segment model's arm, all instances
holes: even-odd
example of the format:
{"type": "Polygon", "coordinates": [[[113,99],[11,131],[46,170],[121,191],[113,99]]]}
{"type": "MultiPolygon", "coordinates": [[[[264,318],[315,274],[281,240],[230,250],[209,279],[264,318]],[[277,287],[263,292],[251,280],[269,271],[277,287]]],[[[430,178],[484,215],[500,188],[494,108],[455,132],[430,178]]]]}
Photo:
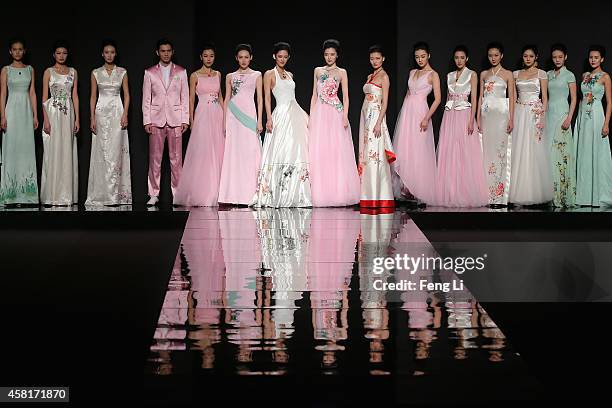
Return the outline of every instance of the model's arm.
{"type": "Polygon", "coordinates": [[[317,99],[317,68],[314,69],[313,80],[313,90],[311,98],[310,109],[310,113],[312,116],[312,111],[317,99]]]}
{"type": "Polygon", "coordinates": [[[426,115],[422,120],[420,124],[420,128],[421,132],[425,132],[429,126],[429,122],[433,114],[439,105],[441,100],[441,93],[440,80],[439,76],[436,71],[433,71],[431,75],[431,84],[433,89],[434,95],[434,100],[428,111],[426,115]]]}
{"type": "Polygon", "coordinates": [[[603,128],[602,129],[602,138],[608,137],[609,133],[609,126],[610,120],[612,113],[612,82],[610,77],[607,73],[604,76],[604,85],[606,101],[606,110],[603,128]]]}
{"type": "Polygon", "coordinates": [[[180,95],[181,103],[181,123],[182,121],[181,129],[183,133],[188,129],[190,124],[189,105],[189,83],[186,69],[183,69],[180,74],[180,79],[181,91],[180,95]]]}
{"type": "Polygon", "coordinates": [[[258,135],[262,132],[263,128],[262,122],[263,108],[262,82],[263,82],[261,75],[258,75],[256,82],[257,104],[257,133],[258,135]]]}
{"type": "Polygon", "coordinates": [[[548,89],[547,91],[548,80],[546,79],[540,79],[540,83],[541,89],[542,98],[543,110],[547,112],[548,104],[548,89]]]}
{"type": "Polygon", "coordinates": [[[514,125],[514,112],[516,100],[516,88],[515,83],[512,72],[508,71],[507,74],[507,85],[509,92],[509,115],[507,127],[507,132],[508,134],[512,132],[514,125]]]}
{"type": "Polygon", "coordinates": [[[348,115],[349,113],[349,96],[348,75],[346,70],[342,68],[341,73],[341,84],[343,96],[343,123],[346,129],[349,125],[348,115]]]}
{"type": "Polygon", "coordinates": [[[122,81],[123,101],[123,113],[120,122],[120,124],[123,129],[127,128],[128,122],[128,113],[131,100],[130,98],[129,85],[127,70],[124,74],[122,81]]]}
{"type": "Polygon", "coordinates": [[[35,73],[34,68],[30,66],[31,72],[31,80],[30,84],[29,95],[32,113],[33,121],[33,129],[37,129],[39,125],[38,118],[37,110],[36,108],[37,104],[37,100],[35,84],[35,73]]]}
{"type": "Polygon", "coordinates": [[[94,73],[92,70],[90,78],[90,87],[91,91],[90,96],[90,129],[95,135],[96,131],[96,120],[95,113],[97,98],[97,81],[94,73]]]}
{"type": "Polygon", "coordinates": [[[568,83],[570,98],[570,104],[568,114],[563,123],[561,128],[565,130],[570,128],[572,119],[577,105],[577,86],[575,81],[568,83]]]}
{"type": "Polygon", "coordinates": [[[7,127],[7,122],[5,112],[6,108],[7,92],[7,67],[3,67],[0,73],[0,110],[1,126],[2,130],[6,131],[7,127]]]}
{"type": "Polygon", "coordinates": [[[45,104],[49,97],[49,86],[50,74],[49,69],[46,69],[43,75],[42,103],[43,121],[43,129],[46,134],[50,134],[51,128],[45,104]]]}
{"type": "Polygon", "coordinates": [[[476,112],[477,124],[479,132],[482,132],[481,115],[481,111],[483,99],[484,87],[484,79],[485,73],[484,71],[480,73],[479,89],[479,93],[477,110],[476,112]]]}
{"type": "Polygon", "coordinates": [[[80,114],[79,109],[78,86],[78,74],[75,68],[74,70],[74,80],[72,90],[72,96],[74,113],[75,117],[74,130],[73,130],[75,134],[79,132],[80,126],[80,114]]]}
{"type": "Polygon", "coordinates": [[[389,76],[386,74],[382,76],[382,88],[383,92],[380,111],[379,116],[373,130],[373,132],[376,137],[380,137],[381,133],[381,129],[382,121],[384,120],[388,106],[388,97],[390,85],[389,76]]]}
{"type": "Polygon", "coordinates": [[[189,110],[190,126],[193,127],[195,108],[196,90],[198,79],[197,73],[193,72],[190,76],[189,81],[189,110]]]}
{"type": "Polygon", "coordinates": [[[151,118],[151,101],[152,95],[151,80],[148,72],[145,69],[143,83],[142,99],[142,103],[143,123],[146,133],[150,134],[152,133],[151,118]]]}
{"type": "Polygon", "coordinates": [[[275,79],[274,75],[271,71],[267,71],[264,76],[263,82],[264,92],[264,98],[266,114],[266,130],[271,133],[273,129],[273,125],[271,111],[271,90],[274,86],[275,79]]]}
{"type": "Polygon", "coordinates": [[[228,106],[232,94],[231,85],[231,74],[226,75],[226,88],[225,86],[226,92],[223,108],[224,110],[224,118],[223,125],[224,133],[225,135],[226,129],[226,125],[228,106]]]}
{"type": "Polygon", "coordinates": [[[470,112],[467,131],[469,135],[473,134],[474,128],[474,109],[477,105],[478,101],[478,83],[477,74],[474,72],[472,72],[470,78],[471,91],[470,96],[470,112]]]}

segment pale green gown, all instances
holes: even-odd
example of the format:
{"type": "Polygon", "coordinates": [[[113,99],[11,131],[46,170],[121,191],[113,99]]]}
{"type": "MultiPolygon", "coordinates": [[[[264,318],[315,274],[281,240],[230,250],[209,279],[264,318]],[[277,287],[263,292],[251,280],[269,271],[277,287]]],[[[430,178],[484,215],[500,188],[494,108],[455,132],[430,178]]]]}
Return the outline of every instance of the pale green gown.
{"type": "Polygon", "coordinates": [[[21,68],[7,66],[7,77],[8,95],[5,112],[7,123],[7,127],[2,139],[2,163],[0,179],[0,204],[38,204],[39,200],[38,193],[33,120],[33,116],[29,93],[32,74],[32,68],[28,66],[21,68]]]}
{"type": "Polygon", "coordinates": [[[610,148],[610,136],[602,137],[602,129],[605,117],[602,102],[604,95],[604,85],[599,82],[603,73],[594,74],[588,81],[583,80],[581,84],[582,99],[576,124],[576,134],[575,143],[576,151],[577,183],[576,204],[591,206],[612,206],[612,158],[610,148]]]}
{"type": "Polygon", "coordinates": [[[546,139],[550,143],[551,153],[552,175],[554,192],[553,203],[554,207],[571,207],[575,205],[576,191],[576,172],[574,152],[574,143],[571,125],[567,130],[562,129],[562,125],[569,112],[569,84],[576,82],[574,74],[563,66],[556,75],[554,70],[548,71],[548,110],[546,114],[546,139]]]}

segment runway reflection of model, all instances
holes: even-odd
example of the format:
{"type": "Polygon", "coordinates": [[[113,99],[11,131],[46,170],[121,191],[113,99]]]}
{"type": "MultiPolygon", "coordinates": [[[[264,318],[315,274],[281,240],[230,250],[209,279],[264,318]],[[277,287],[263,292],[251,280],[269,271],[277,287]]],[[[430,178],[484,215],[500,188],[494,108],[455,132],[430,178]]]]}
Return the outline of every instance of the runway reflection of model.
{"type": "Polygon", "coordinates": [[[314,208],[312,212],[309,242],[308,275],[308,289],[310,293],[310,304],[312,311],[313,336],[316,342],[315,349],[322,352],[322,367],[327,372],[334,372],[338,358],[338,352],[345,350],[344,341],[348,339],[348,295],[355,258],[356,244],[360,229],[360,213],[350,208],[314,208]]]}

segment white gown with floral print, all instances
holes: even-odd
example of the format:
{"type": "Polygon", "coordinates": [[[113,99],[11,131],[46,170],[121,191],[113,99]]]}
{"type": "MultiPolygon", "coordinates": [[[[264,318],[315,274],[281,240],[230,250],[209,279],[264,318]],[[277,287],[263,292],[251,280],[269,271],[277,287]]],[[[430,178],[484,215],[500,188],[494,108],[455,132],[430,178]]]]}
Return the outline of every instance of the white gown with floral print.
{"type": "Polygon", "coordinates": [[[50,76],[49,83],[50,97],[43,103],[50,125],[50,132],[46,133],[43,129],[42,135],[44,151],[42,168],[41,187],[41,203],[48,205],[71,205],[78,202],[78,177],[77,154],[77,144],[74,132],[75,115],[71,96],[75,73],[74,68],[69,68],[68,74],[64,75],[57,73],[54,68],[49,68],[50,76]]]}

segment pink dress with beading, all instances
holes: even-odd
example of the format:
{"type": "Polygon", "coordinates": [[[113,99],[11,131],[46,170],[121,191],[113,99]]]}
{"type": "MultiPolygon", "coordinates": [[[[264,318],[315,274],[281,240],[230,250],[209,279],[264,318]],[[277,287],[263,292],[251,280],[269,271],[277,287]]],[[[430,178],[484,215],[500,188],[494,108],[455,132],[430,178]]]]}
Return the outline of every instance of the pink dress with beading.
{"type": "Polygon", "coordinates": [[[343,116],[344,106],[340,101],[337,94],[340,84],[340,80],[324,71],[317,80],[317,89],[318,97],[312,109],[309,124],[309,157],[312,203],[314,207],[345,206],[357,204],[360,200],[360,184],[350,126],[345,128],[343,124],[343,116]]]}
{"type": "Polygon", "coordinates": [[[196,90],[198,97],[198,104],[194,114],[193,126],[181,176],[174,198],[174,204],[189,206],[216,206],[219,193],[219,185],[224,152],[223,109],[220,102],[220,76],[206,77],[198,75],[196,90]]]}

